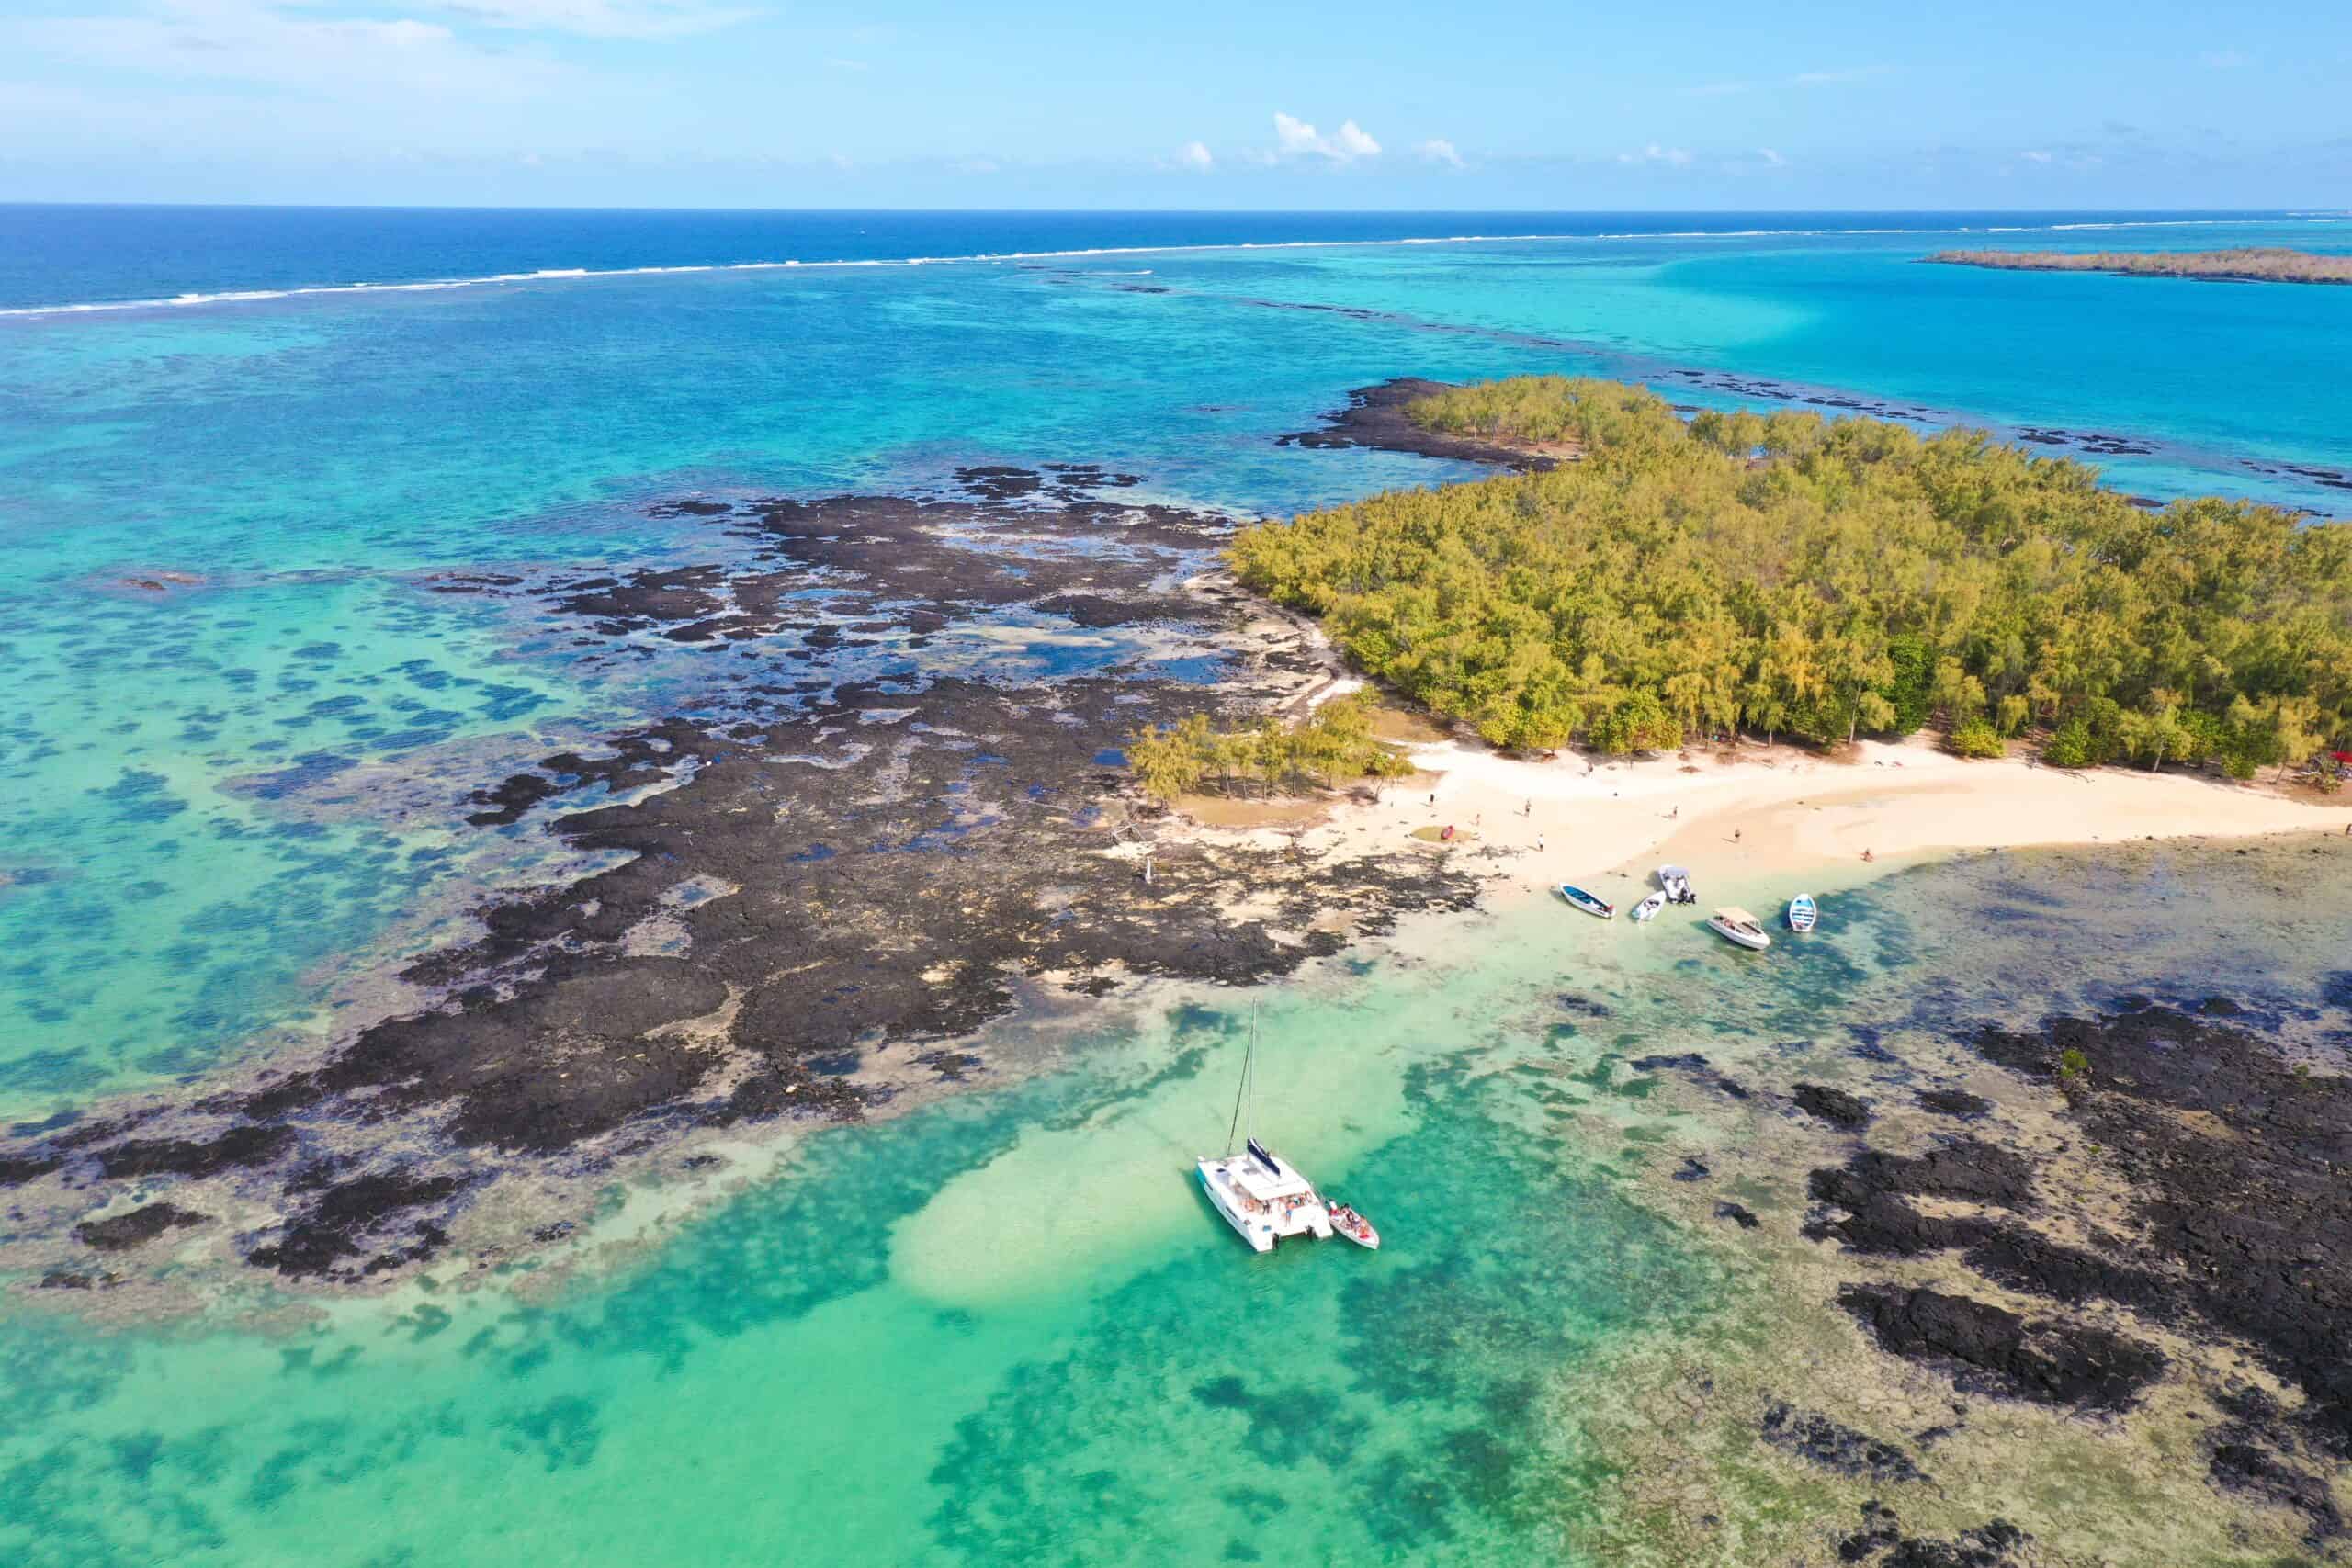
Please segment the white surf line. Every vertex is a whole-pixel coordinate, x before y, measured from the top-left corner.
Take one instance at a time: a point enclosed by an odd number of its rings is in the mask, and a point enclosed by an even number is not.
[[[1558,243],[1649,240],[1969,234],[1996,232],[2054,232],[2071,230],[2217,226],[2262,222],[2330,223],[2345,220],[2328,215],[2284,215],[2253,219],[2148,220],[2035,225],[1963,225],[1935,229],[1872,227],[1659,231],[1415,236],[1386,239],[1247,241],[972,254],[964,255],[665,265],[615,268],[551,268],[451,278],[291,286],[281,288],[189,292],[169,297],[0,308],[1,319],[218,306],[301,297],[434,291],[503,285],[685,274],[866,267],[881,268],[1269,250],[1358,248],[1509,243]]]

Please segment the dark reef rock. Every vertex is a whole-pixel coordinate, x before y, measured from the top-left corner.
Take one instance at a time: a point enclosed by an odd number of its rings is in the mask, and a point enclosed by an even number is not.
[[[1750,1091],[1744,1086],[1715,1069],[1703,1054],[1693,1052],[1671,1055],[1655,1055],[1632,1061],[1627,1065],[1634,1071],[1647,1073],[1674,1072],[1702,1087],[1711,1089],[1733,1100],[1743,1100],[1750,1099]]]
[[[2208,1472],[2215,1484],[2224,1490],[2246,1494],[2298,1511],[2307,1518],[2311,1538],[2317,1542],[2344,1534],[2345,1521],[2324,1476],[2290,1463],[2256,1442],[2225,1438],[2211,1446]]]
[[[1760,1222],[1758,1217],[1742,1204],[1727,1200],[1718,1202],[1714,1210],[1714,1217],[1730,1220],[1743,1229],[1755,1229]]]
[[[1964,1530],[1951,1540],[1904,1536],[1895,1511],[1874,1499],[1860,1506],[1862,1528],[1840,1540],[1836,1551],[1839,1562],[1873,1564],[1875,1568],[2022,1568],[2027,1560],[2021,1553],[2032,1539],[2015,1526],[1997,1518]]]
[[[200,1224],[207,1217],[165,1202],[155,1202],[99,1221],[86,1222],[76,1226],[74,1235],[85,1245],[99,1251],[119,1251],[141,1246],[173,1229]]]
[[[116,1180],[169,1175],[204,1178],[230,1169],[267,1164],[291,1148],[296,1139],[292,1129],[240,1124],[209,1138],[124,1140],[102,1150],[97,1156],[98,1170],[107,1179]]]
[[[1347,408],[1328,417],[1325,429],[1283,435],[1278,444],[1312,448],[1361,447],[1410,453],[1426,457],[1495,465],[1524,471],[1544,471],[1558,466],[1556,459],[1495,443],[1439,434],[1418,425],[1404,411],[1412,401],[1453,389],[1452,384],[1418,378],[1399,378],[1351,391]]]
[[[1845,1130],[1858,1130],[1867,1125],[1871,1118],[1866,1103],[1851,1093],[1821,1085],[1799,1083],[1793,1086],[1792,1098],[1798,1108],[1819,1120]]]
[[[2165,1366],[2165,1357],[2154,1348],[2102,1329],[2052,1321],[2031,1322],[1995,1305],[1932,1290],[1886,1285],[1848,1285],[1838,1292],[1838,1302],[1857,1318],[1888,1352],[1945,1370],[1963,1390],[2052,1404],[2115,1411],[2128,1407]]]
[[[940,1043],[920,1056],[941,1084],[982,1077],[985,1059],[945,1045],[1012,1011],[1030,986],[1095,996],[1134,976],[1240,983],[1288,972],[1419,909],[1470,908],[1480,883],[1454,856],[1404,846],[1339,861],[1179,838],[1157,843],[1150,886],[1111,847],[1152,839],[1159,813],[1099,759],[1135,731],[1205,710],[1233,723],[1293,699],[1325,677],[1318,654],[1216,581],[1184,591],[1231,529],[1225,518],[1090,499],[1134,478],[1073,463],[1039,473],[989,467],[959,476],[972,501],[855,497],[678,506],[729,535],[731,564],[563,574],[531,587],[466,581],[570,621],[583,660],[626,663],[651,646],[717,660],[751,640],[761,656],[725,665],[693,710],[554,754],[470,797],[477,829],[550,833],[597,870],[489,903],[475,931],[412,961],[401,975],[437,1001],[361,1028],[302,1068],[69,1127],[34,1124],[0,1142],[0,1182],[61,1182],[87,1216],[118,1202],[123,1182],[217,1178],[288,1216],[244,1256],[288,1277],[350,1280],[401,1268],[445,1247],[458,1211],[507,1172],[594,1177],[615,1159],[695,1130],[790,1118],[853,1119],[892,1088],[860,1081],[854,1069],[881,1047]],[[1053,656],[926,664],[900,649],[976,620],[993,636],[1030,629]],[[1073,622],[1096,634],[1084,664],[1059,662]],[[1265,901],[1261,915],[1229,919],[1220,903],[1246,889]],[[1224,655],[1230,679],[1199,682],[1200,649]]]
[[[1965,1090],[1951,1089],[1931,1089],[1918,1091],[1917,1098],[1923,1108],[1934,1112],[1964,1120],[1973,1120],[1989,1113],[1994,1104],[1991,1100]]]
[[[2038,1032],[1983,1031],[1973,1043],[1986,1057],[2030,1076],[2051,1077],[2061,1052],[2079,1050],[2087,1065],[2087,1086],[2072,1095],[2070,1112],[2138,1194],[2137,1217],[2147,1232],[2144,1251],[2112,1271],[2121,1284],[2099,1293],[2203,1323],[2252,1343],[2278,1375],[2301,1386],[2310,1402],[2301,1422],[2343,1459],[2352,1454],[2352,1077],[2298,1071],[2280,1053],[2230,1015],[2134,1004],[2109,1018],[2053,1020]]]
[[[459,1179],[446,1175],[420,1177],[400,1169],[358,1178],[330,1188],[281,1230],[277,1240],[250,1251],[248,1260],[294,1278],[323,1276],[334,1270],[343,1260],[364,1254],[364,1238],[397,1215],[408,1221],[412,1240],[370,1261],[364,1271],[372,1273],[429,1254],[447,1239],[445,1231],[429,1220],[418,1221],[414,1212],[443,1207],[463,1186]]]
[[[1841,1168],[1816,1168],[1808,1179],[1808,1193],[1815,1201],[1847,1210],[1849,1220],[1818,1222],[1807,1231],[1817,1239],[1833,1235],[1859,1252],[1905,1255],[1967,1244],[1984,1233],[1984,1224],[1962,1219],[1924,1217],[1901,1199],[1909,1195],[1947,1198],[2022,1211],[2032,1203],[2032,1166],[2023,1156],[1992,1145],[1969,1139],[1917,1156],[1898,1156],[1877,1150],[1863,1150]]]
[[[1886,1483],[1928,1480],[1904,1449],[1893,1443],[1869,1437],[1817,1413],[1798,1410],[1777,1399],[1767,1405],[1758,1428],[1766,1441],[1836,1473]]]

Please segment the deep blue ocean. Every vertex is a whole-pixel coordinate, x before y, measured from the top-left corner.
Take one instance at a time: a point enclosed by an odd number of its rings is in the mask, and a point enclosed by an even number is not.
[[[1141,479],[1125,497],[1276,514],[1468,471],[1406,456],[1278,445],[1378,379],[1558,371],[1645,378],[1682,404],[1877,410],[2076,452],[2095,436],[2111,482],[2153,500],[2207,492],[2352,513],[2352,289],[2004,273],[1919,265],[1943,246],[2352,249],[2352,220],[2274,214],[1345,214],[746,213],[0,207],[0,1122],[42,1122],[330,1037],[340,1009],[384,1004],[381,976],[493,891],[549,871],[541,824],[466,828],[469,792],[616,727],[704,703],[765,657],[759,646],[591,662],[536,602],[435,592],[442,575],[714,561],[735,546],[671,499],[941,491],[967,464],[1098,463]],[[1645,1551],[1650,1515],[1604,1500],[1621,1460],[1602,1421],[1621,1386],[1604,1353],[1722,1301],[1701,1255],[1612,1185],[1684,1128],[1611,1087],[1610,1030],[1558,1029],[1559,925],[1532,917],[1408,964],[1269,993],[1267,1036],[1295,1081],[1350,1090],[1294,1097],[1292,1128],[1397,1232],[1376,1274],[1329,1251],[1246,1273],[1170,1169],[1228,1102],[1240,1021],[1174,1010],[1090,1043],[1086,1067],[783,1154],[744,1146],[736,1206],[693,1224],[658,1191],[606,1193],[613,1280],[555,1289],[518,1268],[328,1309],[258,1293],[273,1333],[60,1325],[44,1306],[0,1305],[0,1560],[74,1564],[1180,1562],[1584,1562]],[[1647,1049],[1719,1051],[1755,1018],[1790,1039],[1903,1010],[1955,942],[1988,941],[1928,885],[1854,914],[1835,967],[1677,972],[1576,927],[1577,964]],[[2157,937],[2075,887],[2064,941],[2018,960],[2107,975]],[[2186,923],[2217,975],[2269,962],[2217,919]],[[1558,1117],[1587,1090],[1628,1143],[1607,1163]],[[1068,626],[1035,626],[1038,658],[1102,659]]]
[[[537,273],[953,258],[1166,247],[1374,243],[1484,236],[1626,238],[1790,232],[1996,233],[2029,228],[2094,233],[2117,226],[2256,222],[2281,215],[2255,212],[1875,213],[1822,212],[1340,213],[798,211],[42,206],[0,204],[0,310],[154,300],[250,291],[510,276]]]

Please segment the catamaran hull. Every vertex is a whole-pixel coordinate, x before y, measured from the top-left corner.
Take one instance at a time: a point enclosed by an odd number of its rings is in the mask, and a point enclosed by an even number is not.
[[[1216,1177],[1220,1169],[1219,1162],[1203,1160],[1198,1163],[1199,1175],[1205,1192],[1213,1205],[1240,1236],[1258,1253],[1272,1251],[1278,1241],[1272,1224],[1261,1218],[1252,1219],[1241,1212],[1234,1196],[1221,1186]]]
[[[1253,1211],[1250,1199],[1237,1188],[1231,1173],[1234,1165],[1247,1156],[1228,1156],[1225,1158],[1203,1157],[1196,1162],[1204,1190],[1219,1213],[1256,1252],[1272,1251],[1280,1241],[1299,1235],[1327,1240],[1335,1233],[1327,1210],[1318,1200],[1285,1204],[1272,1202],[1260,1203]]]

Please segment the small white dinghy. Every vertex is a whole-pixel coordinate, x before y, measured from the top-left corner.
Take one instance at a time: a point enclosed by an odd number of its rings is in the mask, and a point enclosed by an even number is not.
[[[1333,1232],[1358,1246],[1368,1249],[1378,1250],[1380,1244],[1379,1234],[1367,1219],[1348,1203],[1327,1204],[1327,1211]]]
[[[1771,939],[1753,915],[1742,908],[1728,907],[1716,909],[1705,923],[1727,941],[1741,947],[1760,952],[1770,948]]]
[[[1636,904],[1630,912],[1631,919],[1637,922],[1645,922],[1657,917],[1666,906],[1667,897],[1664,892],[1653,892]]]
[[[1787,908],[1787,920],[1791,930],[1801,934],[1811,931],[1817,922],[1818,911],[1816,902],[1810,894],[1800,894],[1790,899]]]

